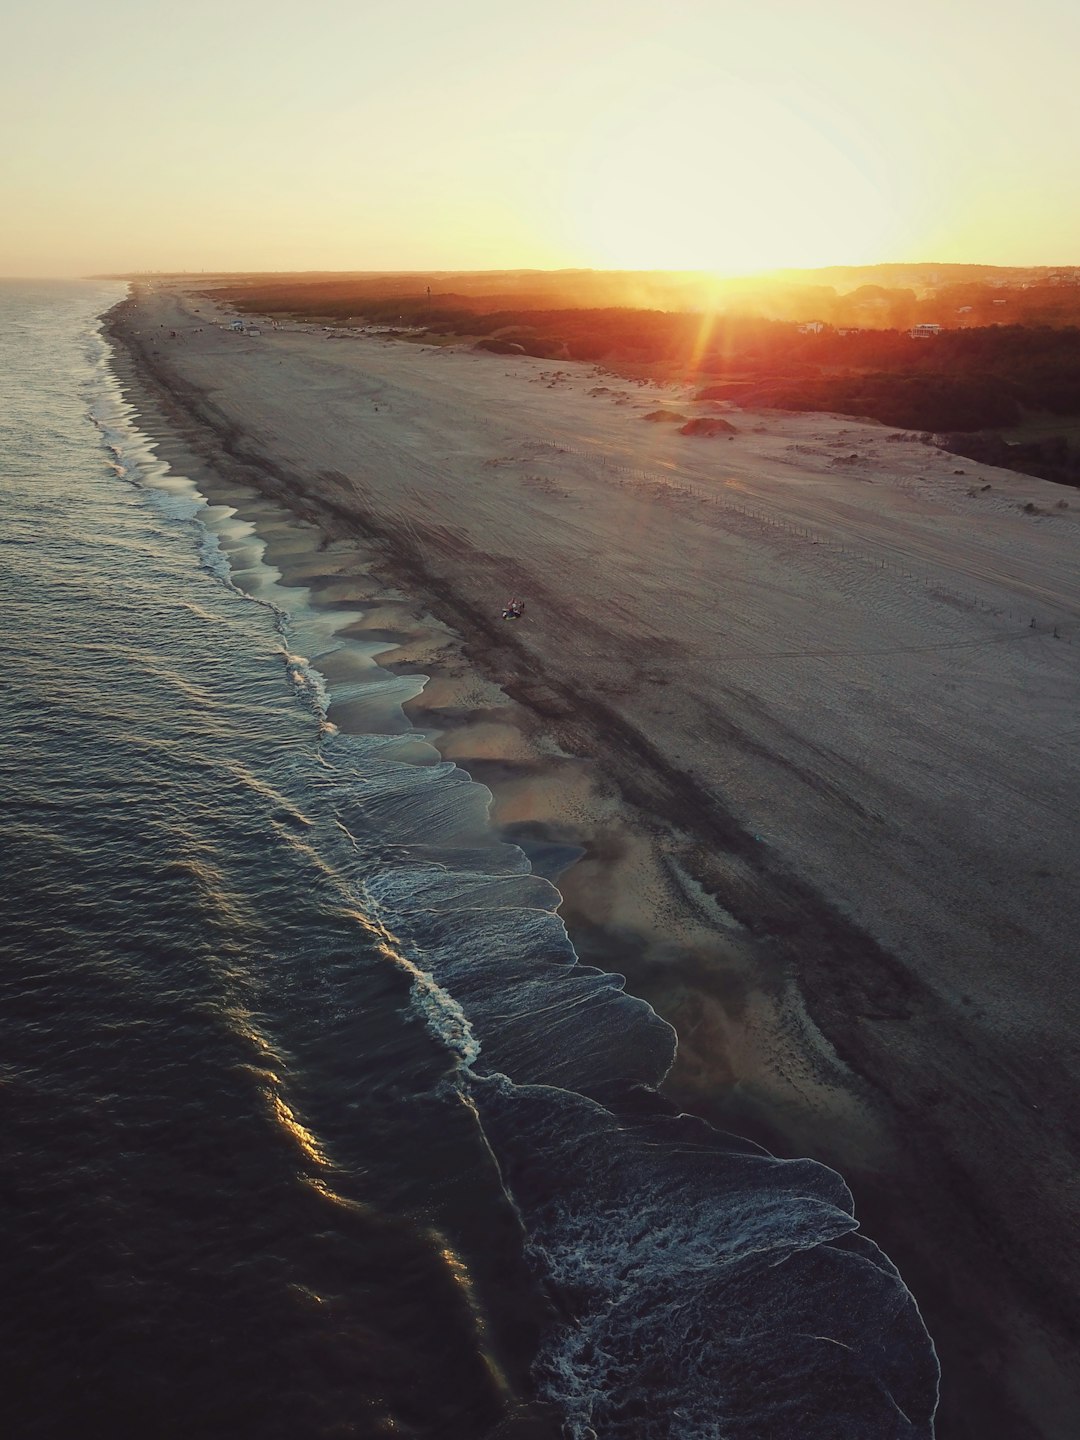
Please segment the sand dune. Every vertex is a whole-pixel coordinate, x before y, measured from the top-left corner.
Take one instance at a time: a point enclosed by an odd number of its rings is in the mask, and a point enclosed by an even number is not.
[[[622,971],[680,1030],[680,1058],[668,1088],[684,1105],[836,1164],[853,1185],[867,1231],[893,1256],[922,1304],[945,1366],[942,1435],[1071,1437],[1080,1421],[1080,1371],[1073,1348],[1080,1283],[1072,1238],[1079,1217],[1080,986],[1073,963],[1080,899],[1071,871],[1080,838],[1080,498],[1049,483],[983,467],[841,416],[732,413],[737,433],[704,441],[641,418],[661,408],[712,416],[684,390],[632,384],[581,366],[298,329],[228,334],[209,301],[158,288],[118,318],[150,425],[213,467],[222,483],[254,484],[319,526],[330,548],[283,558],[368,603],[368,626],[386,634],[391,663],[434,676],[411,710],[454,758],[492,785],[498,821],[586,850],[563,884],[568,922],[582,947]],[[527,597],[526,619],[509,626],[498,615],[511,591]]]

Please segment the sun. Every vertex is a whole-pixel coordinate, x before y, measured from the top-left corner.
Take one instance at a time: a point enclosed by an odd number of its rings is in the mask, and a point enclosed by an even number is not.
[[[846,143],[766,88],[730,81],[617,107],[600,117],[579,146],[567,177],[564,212],[568,247],[601,268],[704,270],[729,274],[840,263],[865,263],[879,256],[892,224],[892,200],[882,174],[856,145]]]

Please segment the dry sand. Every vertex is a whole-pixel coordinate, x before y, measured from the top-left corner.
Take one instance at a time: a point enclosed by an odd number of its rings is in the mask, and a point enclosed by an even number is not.
[[[875,425],[832,416],[725,412],[737,435],[699,438],[644,419],[657,408],[713,415],[686,390],[625,382],[591,367],[263,324],[259,337],[228,333],[210,300],[159,285],[116,317],[121,367],[148,430],[215,495],[259,519],[287,581],[312,585],[325,602],[362,604],[361,630],[387,645],[380,664],[433,678],[407,709],[445,753],[493,788],[495,820],[552,868],[580,846],[583,858],[563,875],[564,917],[584,954],[624,974],[679,1030],[680,1058],[665,1087],[678,1102],[791,1153],[811,1153],[838,1166],[854,1189],[864,1227],[897,1262],[923,1308],[944,1362],[941,1436],[1071,1438],[1080,1432],[1080,1289],[1078,1285],[1080,992],[1073,955],[1080,901],[1073,874],[1080,789],[1080,494],[953,457]],[[527,597],[525,620],[506,624],[498,613],[511,591]],[[366,721],[343,706],[332,718],[349,729]],[[278,501],[309,524],[282,524]]]

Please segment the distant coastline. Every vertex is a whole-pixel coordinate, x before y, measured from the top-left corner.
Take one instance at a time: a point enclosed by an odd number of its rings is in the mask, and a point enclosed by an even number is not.
[[[247,314],[268,312],[283,320],[326,323],[345,332],[364,324],[385,324],[411,343],[465,343],[547,359],[600,361],[623,377],[698,383],[700,394],[755,407],[843,414],[926,435],[954,453],[1067,485],[1080,487],[1080,266],[1016,268],[927,264],[793,272],[725,281],[695,274],[595,271],[206,277],[195,283]]]

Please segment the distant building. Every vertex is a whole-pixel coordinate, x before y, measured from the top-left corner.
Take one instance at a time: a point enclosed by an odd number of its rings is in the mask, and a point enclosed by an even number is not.
[[[825,327],[824,322],[816,321],[802,323],[798,325],[798,333],[807,334],[811,333],[816,334],[821,333]]]
[[[229,330],[237,332],[242,332],[244,328],[244,323],[242,319],[237,318],[232,320],[229,325]]]
[[[929,338],[940,333],[943,327],[940,324],[924,322],[916,325],[911,329],[910,334],[912,338]]]
[[[971,305],[961,306],[957,311],[957,314],[967,314],[972,313],[973,309]]]

